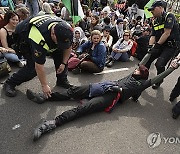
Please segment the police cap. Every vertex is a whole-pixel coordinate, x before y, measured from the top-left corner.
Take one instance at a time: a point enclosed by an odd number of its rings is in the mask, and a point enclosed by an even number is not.
[[[158,6],[165,7],[166,3],[165,2],[161,0],[158,0],[154,2],[150,8],[148,8],[148,11],[151,11],[155,9],[155,7],[160,7]]]
[[[59,50],[60,49],[67,49],[72,45],[73,39],[73,30],[71,26],[66,23],[66,22],[63,21],[55,25],[54,30],[57,40]]]

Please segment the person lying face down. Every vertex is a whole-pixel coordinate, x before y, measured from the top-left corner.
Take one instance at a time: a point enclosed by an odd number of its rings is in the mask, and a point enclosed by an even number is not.
[[[43,103],[46,101],[62,101],[72,99],[79,100],[82,104],[70,110],[65,111],[53,120],[43,122],[39,127],[35,129],[34,134],[34,142],[38,139],[44,134],[54,129],[59,126],[76,119],[82,116],[87,115],[90,113],[101,111],[111,112],[117,104],[123,103],[126,100],[132,97],[134,101],[137,101],[142,91],[149,87],[153,84],[164,78],[174,70],[174,68],[170,68],[164,72],[152,79],[148,79],[149,73],[148,69],[143,65],[141,65],[136,69],[129,75],[121,79],[114,81],[107,81],[76,87],[69,88],[66,92],[62,93],[57,93],[59,92],[52,93],[51,97],[46,99],[46,98],[37,94],[32,92],[31,90],[27,90],[27,98],[37,103]],[[83,99],[87,99],[87,101],[80,101]]]

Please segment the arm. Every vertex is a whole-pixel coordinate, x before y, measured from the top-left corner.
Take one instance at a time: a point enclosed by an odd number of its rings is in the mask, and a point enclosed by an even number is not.
[[[169,29],[165,28],[164,31],[164,32],[157,43],[161,45],[165,42],[170,35],[171,31],[171,29]]]
[[[130,50],[131,50],[132,46],[133,46],[133,42],[131,40],[130,44],[123,49],[122,49],[117,52],[122,52],[120,53],[126,52]]]
[[[72,50],[72,46],[69,48],[64,50],[63,56],[63,60],[61,64],[57,70],[57,74],[59,74],[63,72],[66,64],[67,64],[67,62],[70,56]]]
[[[149,45],[153,45],[155,42],[155,36],[151,36],[149,41]]]
[[[79,46],[78,50],[77,48],[77,53],[81,54],[84,50],[89,48],[89,43],[91,42],[88,42],[90,41],[86,42]]]
[[[43,64],[39,64],[35,62],[35,67],[37,74],[38,77],[41,84],[43,93],[45,94],[46,98],[51,97],[51,91],[50,87],[49,87],[47,82],[46,77],[44,66]]]
[[[3,47],[9,50],[8,51],[8,52],[15,53],[15,51],[11,48],[8,46],[7,37],[7,33],[5,29],[1,28],[0,33],[0,38],[2,46]]]

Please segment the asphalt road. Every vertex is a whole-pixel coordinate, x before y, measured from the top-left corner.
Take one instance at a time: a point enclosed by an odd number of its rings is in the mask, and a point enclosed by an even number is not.
[[[161,87],[157,90],[153,90],[151,87],[142,93],[138,103],[129,100],[114,109],[112,113],[110,114],[104,112],[92,114],[81,118],[71,122],[42,137],[39,141],[35,142],[32,139],[33,129],[44,119],[50,120],[64,111],[78,105],[78,103],[74,101],[58,102],[47,102],[40,105],[27,100],[25,93],[27,88],[31,89],[37,92],[41,92],[41,87],[37,78],[36,78],[17,87],[18,91],[17,97],[13,98],[9,98],[5,96],[2,90],[2,84],[0,88],[1,93],[0,102],[0,154],[128,154],[132,153],[139,154],[161,154],[159,153],[168,154],[180,154],[180,118],[174,121],[171,117],[171,112],[172,104],[168,101],[170,93],[175,84],[180,73],[180,69],[175,71],[169,76],[165,80]],[[124,77],[133,71],[137,64],[137,60],[133,60],[130,62],[116,64],[113,68],[105,70],[123,69],[115,72],[106,73],[98,75],[90,75],[86,74],[76,75],[69,73],[69,78],[70,82],[76,85],[80,85],[107,80],[115,80]],[[48,80],[51,87],[55,86],[55,73],[51,58],[46,61],[46,68]],[[151,141],[156,141],[154,146],[161,144],[153,149],[147,142],[147,137]],[[154,66],[152,66],[150,73],[150,77],[154,77],[156,73]],[[152,132],[161,135],[153,138],[149,136]],[[63,90],[55,87],[53,90]],[[5,81],[1,78],[1,82]]]

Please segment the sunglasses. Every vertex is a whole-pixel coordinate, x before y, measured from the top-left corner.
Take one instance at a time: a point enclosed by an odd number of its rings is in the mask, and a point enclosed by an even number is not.
[[[129,35],[122,35],[125,36],[131,36]]]

